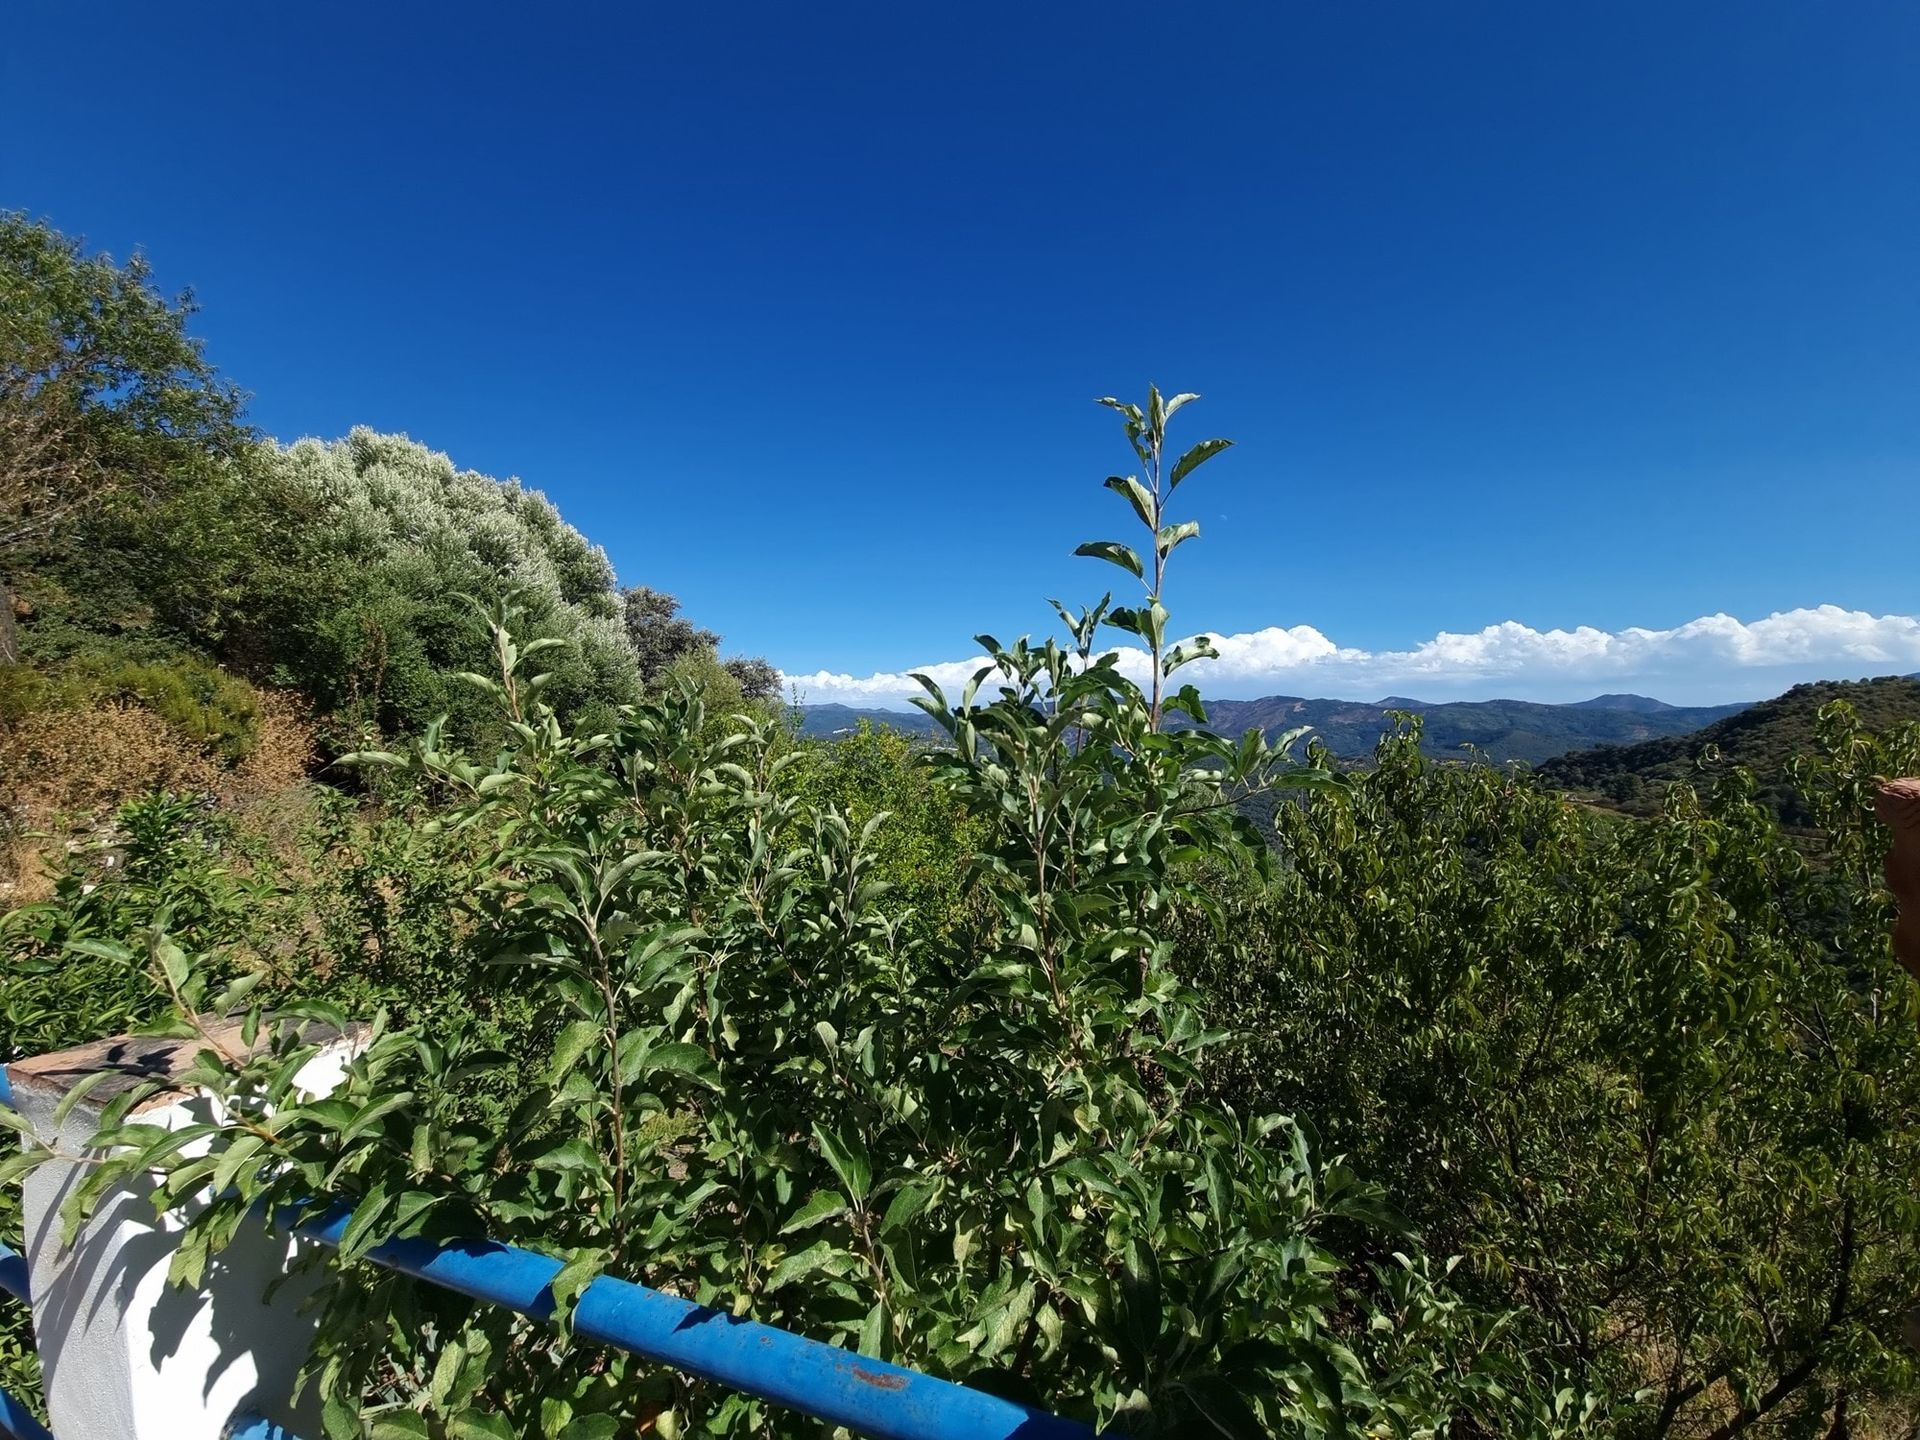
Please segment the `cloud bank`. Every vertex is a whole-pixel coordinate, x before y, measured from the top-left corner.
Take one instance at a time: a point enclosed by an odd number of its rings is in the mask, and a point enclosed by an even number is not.
[[[1340,645],[1312,626],[1277,627],[1213,638],[1221,657],[1183,670],[1204,692],[1221,698],[1281,693],[1372,701],[1390,693],[1428,699],[1505,697],[1557,701],[1583,698],[1599,690],[1635,690],[1677,703],[1703,704],[1760,698],[1801,680],[1920,671],[1920,617],[1873,614],[1824,605],[1779,612],[1748,623],[1720,613],[1667,629],[1536,629],[1511,619],[1471,633],[1441,632],[1409,649],[1375,651]],[[909,675],[918,670],[953,694],[985,661],[976,656],[861,676],[827,671],[782,674],[804,701],[897,709],[920,690]],[[1146,670],[1142,651],[1121,649],[1121,667],[1139,678]]]

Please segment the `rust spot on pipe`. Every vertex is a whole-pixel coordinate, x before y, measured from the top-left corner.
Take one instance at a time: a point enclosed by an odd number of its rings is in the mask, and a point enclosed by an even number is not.
[[[870,1371],[856,1365],[851,1369],[855,1379],[883,1390],[896,1391],[904,1389],[908,1382],[908,1377],[904,1375]]]
[[[1892,842],[1886,861],[1886,880],[1899,905],[1899,916],[1893,935],[1895,955],[1911,973],[1920,978],[1920,777],[1892,780],[1880,789],[1874,807],[1879,818],[1891,830]]]

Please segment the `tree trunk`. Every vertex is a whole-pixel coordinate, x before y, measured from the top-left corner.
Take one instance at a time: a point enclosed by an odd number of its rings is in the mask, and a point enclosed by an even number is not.
[[[0,663],[15,663],[19,660],[17,629],[14,611],[13,597],[4,580],[0,578]]]

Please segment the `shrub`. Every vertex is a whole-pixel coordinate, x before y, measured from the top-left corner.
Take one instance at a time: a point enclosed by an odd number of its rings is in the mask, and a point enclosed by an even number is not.
[[[1252,733],[1233,743],[1206,731],[1197,695],[1162,683],[1205,645],[1167,646],[1163,562],[1191,527],[1160,525],[1159,444],[1167,412],[1155,391],[1145,411],[1121,406],[1152,475],[1143,512],[1159,546],[1146,606],[1070,619],[1076,648],[980,640],[992,661],[956,701],[927,700],[952,744],[925,762],[976,843],[966,871],[983,923],[914,926],[884,905],[874,814],[856,829],[773,715],[716,716],[687,675],[598,733],[564,728],[532,659],[562,642],[520,639],[496,616],[497,678],[476,683],[499,712],[505,748],[476,761],[436,722],[410,752],[360,755],[445,803],[424,841],[475,847],[453,894],[460,954],[518,974],[543,1068],[522,1094],[477,1095],[474,1076],[495,1070],[497,1032],[458,1004],[405,1031],[382,1027],[334,1096],[309,1103],[287,1088],[299,1027],[267,1024],[268,1051],[230,1072],[212,1055],[187,1079],[219,1091],[235,1123],[164,1136],[123,1126],[75,1202],[83,1207],[126,1172],[166,1171],[159,1205],[204,1201],[174,1269],[189,1284],[254,1205],[353,1206],[309,1369],[336,1440],[361,1434],[362,1400],[377,1376],[408,1433],[554,1433],[700,1424],[709,1435],[801,1435],[816,1428],[698,1385],[355,1265],[387,1235],[491,1233],[563,1255],[561,1309],[609,1267],[691,1298],[1146,1434],[1428,1433],[1464,1412],[1505,1433],[1559,1434],[1558,1413],[1481,1369],[1485,1326],[1457,1306],[1371,1187],[1281,1113],[1212,1104],[1199,1082],[1223,1034],[1172,967],[1175,917],[1206,900],[1198,861],[1241,875],[1270,858],[1227,797],[1262,784],[1327,784]],[[1102,615],[1148,641],[1151,694],[1091,651]],[[1362,1287],[1347,1286],[1327,1238],[1344,1226],[1376,1236],[1383,1258]],[[156,940],[153,952],[186,1009],[215,1001],[191,954]],[[338,1007],[308,1003],[286,1016],[344,1020]],[[205,1139],[213,1153],[183,1160],[182,1143]]]
[[[1870,818],[1871,777],[1920,765],[1920,726],[1877,743],[1840,708],[1823,718],[1820,756],[1802,757],[1800,782],[1829,840],[1820,866],[1810,866],[1736,771],[1705,803],[1681,786],[1654,822],[1604,822],[1517,776],[1423,759],[1414,725],[1382,741],[1373,773],[1352,777],[1347,804],[1280,808],[1287,871],[1269,890],[1229,892],[1231,945],[1190,944],[1195,976],[1248,1024],[1246,1040],[1216,1057],[1210,1081],[1234,1102],[1311,1115],[1328,1142],[1378,1177],[1443,1252],[1465,1253],[1461,1278],[1482,1308],[1515,1312],[1499,1343],[1515,1364],[1568,1372],[1571,1382],[1605,1396],[1621,1434],[1730,1436],[1764,1424],[1785,1433],[1845,1433],[1874,1405],[1910,1406],[1920,1372],[1898,1319],[1920,1296],[1920,1219],[1911,1188],[1920,1167],[1920,994],[1889,956],[1890,907],[1877,870],[1885,839]]]

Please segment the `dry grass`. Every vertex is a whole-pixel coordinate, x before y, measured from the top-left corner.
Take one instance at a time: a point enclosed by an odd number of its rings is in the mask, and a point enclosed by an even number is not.
[[[256,744],[238,763],[226,764],[210,745],[193,743],[144,706],[112,700],[84,709],[37,712],[0,731],[0,909],[45,898],[48,891],[47,854],[92,834],[103,817],[125,801],[155,790],[211,796],[223,810],[248,816],[256,828],[271,821],[306,781],[315,754],[314,732],[302,707],[292,697],[262,691]]]

